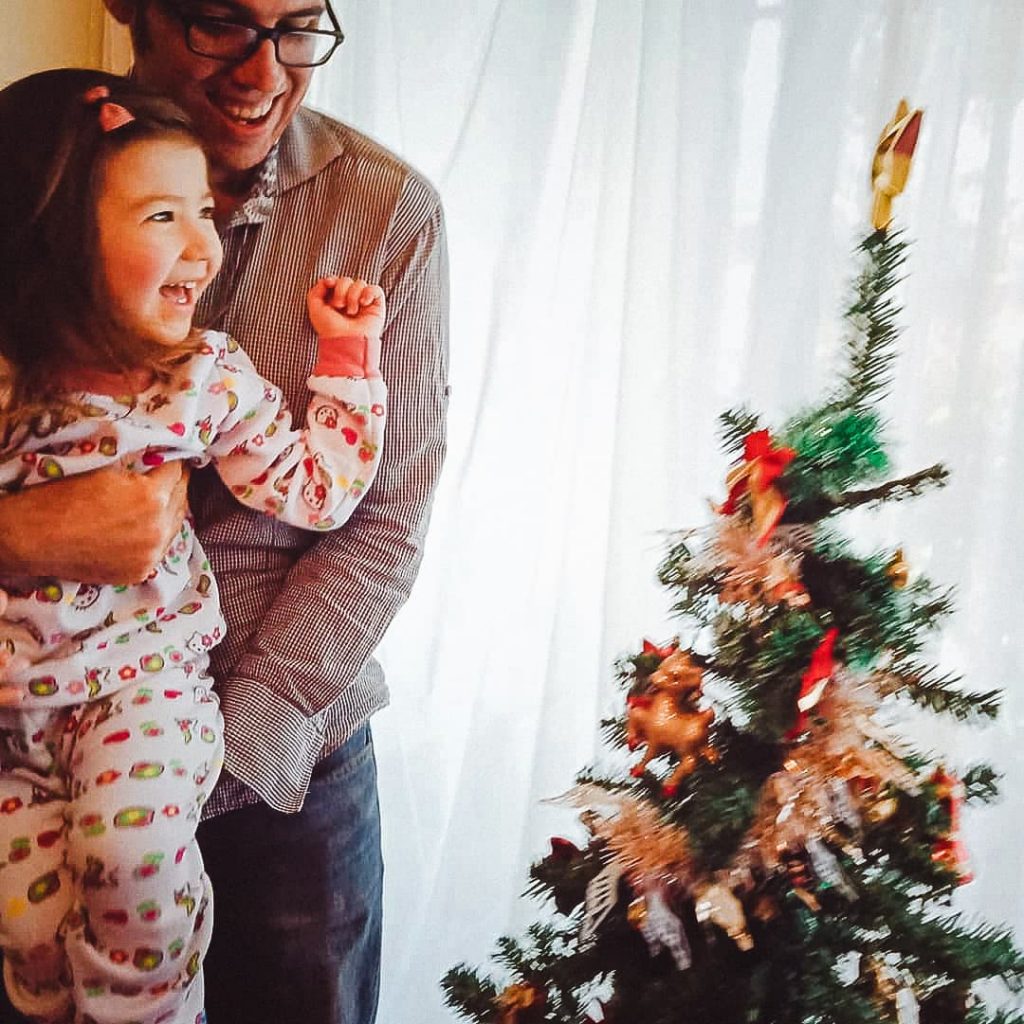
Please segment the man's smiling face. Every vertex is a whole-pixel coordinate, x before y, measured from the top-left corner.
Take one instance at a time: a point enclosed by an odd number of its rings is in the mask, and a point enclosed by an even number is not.
[[[141,10],[126,0],[106,0],[114,16],[130,21],[130,11],[145,20],[135,26],[135,75],[139,82],[164,94],[179,104],[189,115],[205,146],[214,181],[229,182],[246,174],[261,163],[282,134],[307,91],[313,69],[282,66],[277,60],[272,40],[264,40],[246,60],[227,62],[191,53],[187,45],[181,15],[210,16],[262,28],[311,29],[324,27],[325,0],[138,0]]]

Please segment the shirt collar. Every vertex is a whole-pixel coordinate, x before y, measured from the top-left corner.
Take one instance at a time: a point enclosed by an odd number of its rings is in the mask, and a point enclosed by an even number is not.
[[[278,183],[278,194],[283,193],[315,176],[326,166],[344,152],[344,127],[319,112],[300,106],[280,141],[280,161]]]
[[[249,193],[238,207],[233,212],[226,227],[226,231],[245,224],[253,224],[265,222],[272,212],[275,196],[278,190],[279,169],[280,159],[279,155],[280,141],[271,150],[260,167]]]
[[[290,123],[261,166],[249,194],[232,214],[226,229],[245,224],[262,223],[270,217],[276,197],[313,177],[344,151],[342,127],[323,115],[304,107],[299,107]]]

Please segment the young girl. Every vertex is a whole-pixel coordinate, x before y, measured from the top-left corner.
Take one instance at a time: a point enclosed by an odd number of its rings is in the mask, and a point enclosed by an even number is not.
[[[218,270],[221,257],[203,154],[184,116],[173,106],[99,73],[61,71],[33,76],[0,91],[0,355],[6,365],[0,411],[0,493],[116,464],[141,474],[169,460],[211,461],[239,501],[297,526],[317,530],[338,527],[350,516],[374,474],[383,434],[385,389],[377,370],[384,301],[380,289],[346,279],[320,279],[308,293],[308,313],[320,340],[306,431],[294,430],[278,389],[263,380],[230,337],[192,327],[195,304]],[[0,938],[8,996],[20,1011],[36,1022],[196,1024],[204,1019],[201,969],[212,926],[211,893],[194,836],[202,805],[215,783],[222,760],[222,720],[207,672],[208,651],[224,634],[215,581],[189,522],[148,579],[130,587],[51,579],[0,579],[7,603],[0,611],[0,693],[8,707],[0,711]]]

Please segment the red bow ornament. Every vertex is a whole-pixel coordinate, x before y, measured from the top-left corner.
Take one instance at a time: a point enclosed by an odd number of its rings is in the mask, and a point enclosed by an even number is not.
[[[550,856],[553,860],[562,861],[570,861],[580,856],[583,852],[572,842],[564,838],[555,836],[550,838],[551,850]]]
[[[808,667],[803,674],[797,701],[798,714],[795,724],[786,735],[787,740],[795,739],[806,727],[809,712],[820,700],[826,686],[835,670],[834,648],[838,635],[838,629],[832,627],[825,635],[813,653]]]
[[[768,540],[785,511],[787,500],[775,483],[789,464],[796,458],[797,451],[786,447],[774,447],[768,429],[750,433],[745,440],[743,461],[731,470],[726,481],[729,492],[726,500],[719,510],[722,514],[731,515],[737,511],[740,499],[746,494],[750,495],[753,522],[758,546],[763,546]]]
[[[932,860],[943,865],[957,875],[959,884],[967,884],[974,879],[969,867],[967,850],[960,838],[960,813],[963,800],[963,787],[957,777],[947,774],[941,766],[931,776],[930,781],[935,787],[937,796],[947,812],[950,822],[948,832],[934,843],[932,849]]]
[[[673,642],[663,647],[661,647],[646,638],[643,640],[642,655],[653,655],[657,657],[662,662],[678,649],[678,642]]]

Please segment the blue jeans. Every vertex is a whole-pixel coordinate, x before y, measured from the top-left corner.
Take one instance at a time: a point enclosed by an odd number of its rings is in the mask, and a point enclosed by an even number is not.
[[[211,819],[199,826],[198,838],[214,893],[213,942],[205,962],[206,1006],[210,1024],[373,1024],[379,988],[383,872],[375,758],[369,726],[364,727],[317,767],[303,810],[293,815],[281,814],[261,804]]]

